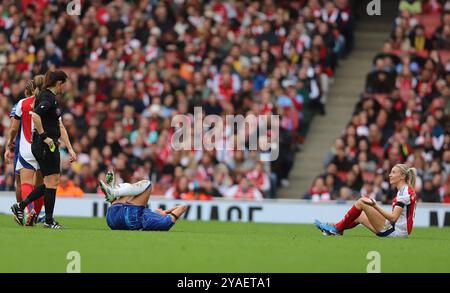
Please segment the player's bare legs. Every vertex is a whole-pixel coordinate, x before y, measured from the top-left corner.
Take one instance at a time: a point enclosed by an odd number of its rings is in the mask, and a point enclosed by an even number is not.
[[[358,219],[355,222],[364,226],[374,233],[378,233],[377,232],[370,222],[365,213],[366,212],[362,212]]]
[[[34,184],[37,186],[43,183],[43,178],[42,174],[39,170],[35,172],[34,180]]]
[[[115,184],[114,174],[112,171],[108,171],[106,178],[106,183],[100,180],[100,186],[104,194],[106,200],[112,203],[111,209],[113,209],[114,205],[120,203],[134,206],[143,207],[147,205],[151,195],[152,185],[149,180],[142,180],[133,184],[127,183]],[[144,209],[142,219],[142,225],[141,229],[148,231],[168,231],[181,216],[186,212],[187,208],[186,206],[177,206],[166,210],[158,209],[153,211],[149,209]],[[108,225],[113,229],[136,229],[140,227],[123,227],[115,221],[114,212],[107,217]],[[121,206],[116,208],[122,208]]]
[[[106,201],[111,202],[111,203],[122,197],[140,197],[139,200],[134,201],[133,205],[141,205],[145,206],[148,201],[150,194],[142,195],[146,191],[151,189],[151,182],[148,180],[142,180],[138,182],[132,184],[128,183],[115,184],[114,174],[111,171],[107,173],[108,178],[106,183],[100,180],[100,186],[106,198]]]
[[[361,198],[355,203],[356,208],[357,208],[363,211],[360,216],[356,221],[361,224],[362,224],[371,230],[372,232],[377,233],[381,231],[382,231],[386,221],[383,215],[378,212],[375,208],[364,203],[365,199]],[[367,219],[368,221],[365,220]]]
[[[125,194],[122,196],[117,196],[111,203],[125,203],[138,206],[146,206],[148,203],[151,194],[152,188],[151,182],[147,180],[144,180],[134,184],[125,183],[118,186],[112,187],[101,182],[101,187],[108,200],[108,194],[116,194],[119,189],[121,194]],[[142,189],[143,191],[139,193]]]
[[[114,203],[126,203],[139,206],[145,206],[147,205],[150,198],[151,192],[151,188],[148,188],[143,192],[135,196],[124,196],[119,198],[114,201]],[[186,206],[182,205],[165,210],[159,209],[157,209],[154,211],[164,216],[170,215],[173,221],[174,222],[186,212],[187,208]]]
[[[146,206],[148,203],[150,196],[151,192],[151,188],[149,188],[145,190],[145,191],[138,195],[133,197],[127,197],[128,199],[127,203],[140,206]]]
[[[350,229],[356,227],[359,223],[365,226],[374,233],[377,233],[383,230],[386,221],[383,215],[379,212],[372,206],[369,204],[373,201],[371,199],[362,197],[356,201],[356,202],[346,214],[342,220],[334,225],[329,225],[321,223],[316,220],[315,224],[320,230],[326,234],[331,235],[342,235],[344,230]]]
[[[20,183],[21,189],[21,201],[27,198],[28,196],[34,188],[35,186],[35,182],[34,180],[36,171],[29,169],[23,168],[19,170],[20,174],[20,179],[21,185]]]
[[[20,169],[21,191],[24,200],[26,199],[33,189],[37,186],[43,183],[42,175],[40,171],[36,171],[29,169],[23,168]],[[30,206],[29,213],[26,223],[27,226],[33,226],[36,221],[44,203],[44,199],[45,198],[41,197],[33,202],[33,207]]]
[[[393,204],[392,211],[386,211],[373,199],[369,197],[362,197],[348,210],[343,219],[334,225],[324,224],[317,220],[315,222],[316,227],[322,231],[324,235],[343,235],[344,230],[355,228],[358,224],[362,224],[378,236],[383,237],[406,237],[410,234],[412,227],[413,216],[408,210],[404,211],[405,205],[410,205],[415,209],[416,199],[416,195],[413,187],[416,181],[416,168],[411,168],[404,164],[397,164],[391,170],[389,177],[389,183],[398,190],[396,197]],[[401,228],[397,234],[392,234],[395,230],[395,223],[402,217],[404,218],[400,222]]]
[[[16,195],[16,202],[20,202],[22,201],[21,188],[21,184],[20,175],[16,174],[15,176],[16,186],[15,197]]]
[[[43,180],[46,188],[47,189],[54,189],[56,190],[58,186],[60,177],[60,174],[54,174],[46,176]]]
[[[19,170],[21,171],[20,172],[21,184],[29,184],[34,185],[35,171],[30,169],[23,168]]]

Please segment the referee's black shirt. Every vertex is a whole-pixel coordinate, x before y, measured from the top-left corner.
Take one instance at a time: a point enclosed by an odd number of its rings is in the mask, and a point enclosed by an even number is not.
[[[47,134],[47,136],[55,140],[59,139],[61,135],[59,125],[59,118],[61,115],[61,111],[58,103],[56,99],[56,95],[48,89],[45,89],[39,93],[36,98],[34,112],[40,116],[44,130]]]

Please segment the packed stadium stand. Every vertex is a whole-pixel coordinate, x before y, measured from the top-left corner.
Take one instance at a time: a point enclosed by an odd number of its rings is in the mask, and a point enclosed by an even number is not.
[[[395,193],[387,187],[387,171],[397,162],[407,162],[419,170],[418,192],[422,201],[449,202],[450,140],[448,120],[450,71],[449,59],[450,1],[382,1],[382,16],[368,16],[365,7],[370,1],[333,0],[264,1],[202,1],[198,0],[164,1],[147,0],[81,1],[80,15],[70,15],[66,1],[52,0],[4,0],[0,7],[0,191],[15,190],[13,166],[2,163],[11,107],[22,97],[25,82],[34,76],[59,67],[68,73],[71,79],[62,98],[63,119],[79,158],[73,165],[62,147],[62,174],[58,196],[82,197],[84,193],[101,193],[97,185],[108,170],[116,170],[118,182],[151,179],[154,184],[154,193],[177,199],[210,199],[216,197],[255,199],[285,197],[310,199],[316,202],[353,199],[365,193],[386,203]],[[258,161],[259,152],[250,150],[219,152],[191,150],[175,151],[171,146],[173,131],[170,119],[179,114],[191,115],[199,105],[205,115],[280,115],[280,154],[274,162]],[[247,133],[228,131],[224,140],[231,141]],[[334,138],[333,147],[325,154]]]
[[[314,115],[326,115],[326,103],[330,85],[340,60],[351,52],[353,41],[353,12],[348,0],[324,1],[313,0],[291,1],[200,1],[196,0],[176,1],[103,1],[99,0],[81,1],[81,15],[68,15],[67,1],[36,0],[6,1],[0,3],[0,144],[3,148],[9,126],[9,114],[14,104],[23,96],[25,80],[59,67],[69,74],[70,81],[62,98],[63,119],[79,158],[73,165],[62,147],[62,183],[58,191],[59,196],[81,195],[98,191],[98,180],[103,179],[107,170],[114,168],[118,175],[118,182],[150,178],[154,183],[154,193],[182,199],[222,197],[237,198],[276,198],[278,186],[289,186],[289,173]],[[170,126],[173,115],[192,113],[195,106],[201,106],[205,114],[237,114],[250,115],[277,114],[281,115],[280,154],[277,160],[268,163],[258,162],[256,151],[232,151],[224,155],[217,152],[175,151],[169,146],[173,131]],[[0,167],[0,190],[14,190],[13,166],[3,164],[3,155]],[[244,134],[227,133],[228,140]]]
[[[364,89],[345,128],[335,141],[324,161],[322,174],[316,177],[303,197],[318,202],[334,199],[345,201],[365,194],[384,203],[390,203],[396,191],[390,189],[388,182],[388,172],[395,164],[405,162],[418,170],[418,178],[416,188],[420,201],[450,203],[450,127],[449,123],[450,81],[450,1],[400,1],[397,14],[380,52],[373,56],[371,69],[366,75]]]

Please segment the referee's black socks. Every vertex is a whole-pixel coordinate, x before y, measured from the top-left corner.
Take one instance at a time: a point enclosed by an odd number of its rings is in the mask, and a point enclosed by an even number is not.
[[[46,222],[50,224],[51,223],[53,223],[53,213],[55,204],[56,196],[56,189],[51,188],[47,188],[46,189],[45,184],[40,184],[42,185],[37,186],[28,196],[25,200],[19,203],[19,206],[22,210],[31,203],[37,199],[38,199],[43,196],[44,196],[44,202],[46,217]]]
[[[56,196],[56,189],[50,188],[46,188],[44,192],[44,202],[46,218],[46,223],[50,224],[53,223],[53,213],[55,204]]]
[[[44,194],[46,189],[46,188],[44,184],[41,184],[33,189],[26,199],[19,203],[19,207],[23,210],[27,206],[34,201],[45,195]]]

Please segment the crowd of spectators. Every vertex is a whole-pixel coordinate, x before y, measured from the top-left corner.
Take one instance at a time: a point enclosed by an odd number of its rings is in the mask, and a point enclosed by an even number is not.
[[[294,162],[294,156],[307,130],[308,122],[315,113],[324,114],[329,85],[340,57],[346,55],[352,48],[352,12],[347,0],[324,1],[314,0],[291,1],[277,0],[217,1],[185,0],[163,1],[147,0],[81,1],[81,15],[69,15],[66,10],[67,0],[5,1],[0,3],[0,145],[4,145],[9,125],[9,111],[22,95],[25,81],[36,75],[60,67],[69,74],[70,81],[61,100],[63,111],[62,118],[79,159],[71,165],[62,147],[62,169],[64,181],[58,194],[76,193],[79,197],[85,192],[97,192],[98,179],[104,179],[106,170],[114,168],[119,182],[148,178],[154,182],[154,194],[165,194],[169,198],[204,199],[221,196],[233,198],[253,198],[274,197],[278,185],[288,185],[288,174]],[[256,151],[231,151],[227,153],[200,151],[175,151],[169,146],[172,135],[171,118],[178,114],[192,114],[195,106],[201,106],[205,114],[230,115],[252,115],[280,114],[280,154],[277,160],[268,163],[261,162]],[[0,190],[14,190],[13,168],[0,163]],[[226,139],[231,142],[244,133],[228,132]]]
[[[405,163],[417,169],[418,176],[415,188],[420,201],[450,203],[450,127],[449,123],[450,83],[450,1],[428,1],[402,0],[400,4],[398,16],[395,20],[390,38],[385,42],[382,52],[376,55],[373,61],[373,69],[367,76],[365,90],[355,108],[353,116],[341,136],[337,138],[325,162],[325,172],[317,177],[305,197],[317,202],[335,199],[344,201],[354,199],[362,195],[371,197],[384,203],[390,203],[397,192],[389,186],[388,175],[390,170],[396,163]]]

